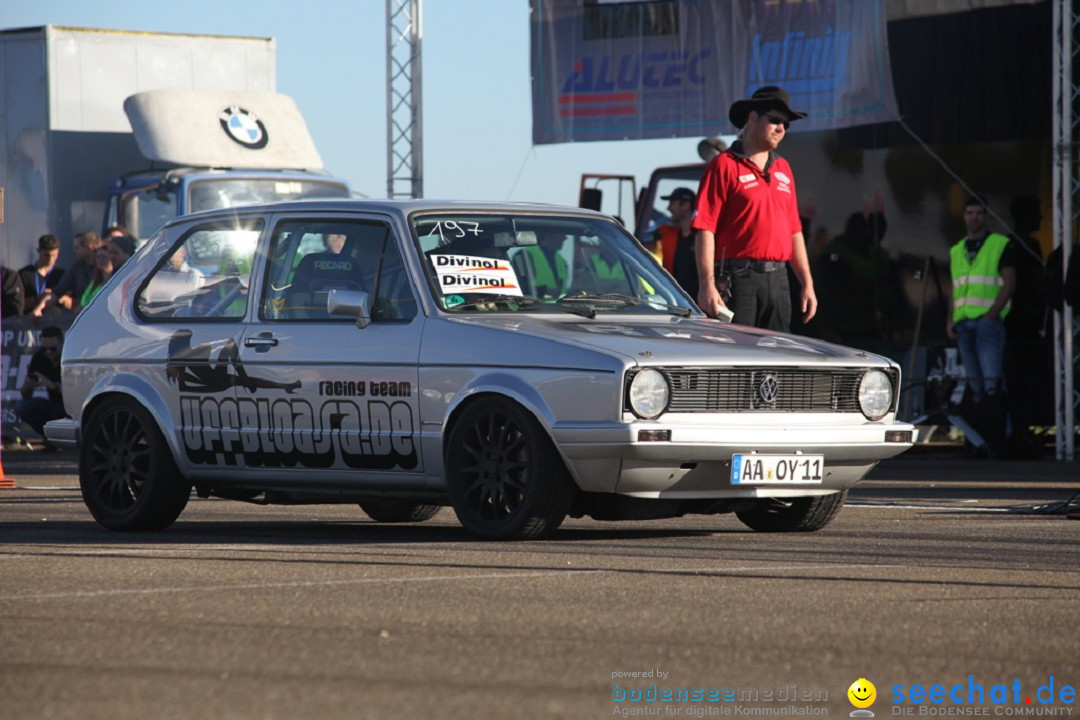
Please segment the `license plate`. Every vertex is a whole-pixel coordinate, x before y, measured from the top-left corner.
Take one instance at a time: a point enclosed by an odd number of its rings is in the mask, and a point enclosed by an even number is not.
[[[822,455],[779,455],[735,454],[732,459],[731,484],[820,484],[823,479],[824,460]]]

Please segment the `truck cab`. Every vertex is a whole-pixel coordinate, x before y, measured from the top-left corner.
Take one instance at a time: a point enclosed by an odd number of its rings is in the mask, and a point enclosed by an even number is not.
[[[201,211],[275,201],[315,198],[344,198],[352,196],[348,182],[328,175],[298,109],[290,97],[274,93],[163,90],[137,93],[123,103],[140,151],[152,163],[150,168],[126,173],[110,183],[103,226],[124,225],[136,238],[147,239],[171,218]]]

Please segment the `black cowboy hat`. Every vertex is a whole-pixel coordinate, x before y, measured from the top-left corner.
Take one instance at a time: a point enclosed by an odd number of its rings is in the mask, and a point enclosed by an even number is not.
[[[783,112],[792,120],[807,118],[807,113],[793,111],[789,106],[789,94],[781,88],[776,86],[764,86],[754,92],[751,98],[737,101],[732,105],[729,111],[729,119],[736,128],[743,128],[748,120],[748,114],[752,111],[761,112],[769,110],[778,110]]]

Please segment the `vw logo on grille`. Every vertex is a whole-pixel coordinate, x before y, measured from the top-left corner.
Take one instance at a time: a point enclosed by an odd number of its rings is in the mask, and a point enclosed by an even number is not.
[[[779,382],[775,375],[768,374],[763,377],[757,388],[758,395],[762,402],[768,405],[775,404],[779,391]]]

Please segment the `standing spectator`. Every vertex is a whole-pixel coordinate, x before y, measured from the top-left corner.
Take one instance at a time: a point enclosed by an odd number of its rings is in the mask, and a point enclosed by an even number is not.
[[[736,323],[786,332],[790,329],[791,303],[786,269],[789,261],[801,288],[799,310],[804,323],[816,314],[817,304],[797,203],[794,179],[790,165],[775,152],[792,122],[807,116],[790,108],[788,93],[776,86],[767,86],[756,90],[751,98],[736,101],[729,110],[729,120],[742,131],[733,146],[708,163],[699,187],[696,217],[692,226],[699,231],[696,252],[699,276],[698,298],[701,309],[713,317],[729,304]]]
[[[1005,346],[1005,320],[1011,309],[1011,299],[1016,286],[1014,251],[1007,236],[987,231],[985,204],[978,196],[966,200],[963,216],[968,235],[950,249],[950,267],[953,289],[946,329],[949,338],[956,340],[967,383],[972,390],[976,413],[989,448],[993,452],[997,450],[1004,435],[1003,372],[1003,358]]]
[[[129,235],[122,233],[114,233],[107,237],[107,248],[112,264],[113,272],[119,270],[122,266],[134,253],[136,248],[134,238]]]
[[[672,223],[663,225],[656,232],[656,239],[661,251],[662,264],[684,290],[693,298],[698,298],[698,273],[695,248],[695,239],[696,233],[692,227],[696,202],[696,195],[693,190],[685,187],[679,187],[660,199],[669,201],[668,210]]]
[[[1012,309],[1005,319],[1006,341],[1004,360],[1004,373],[1012,432],[1010,439],[1010,455],[1036,455],[1040,449],[1030,427],[1051,424],[1053,391],[1050,382],[1053,373],[1052,350],[1048,328],[1049,316],[1043,284],[1045,270],[1041,246],[1032,234],[1039,230],[1042,220],[1040,201],[1037,197],[1026,195],[1014,198],[1010,205],[1014,226],[1016,289],[1011,301]]]
[[[4,267],[0,267],[0,277],[2,277],[2,306],[0,306],[0,316],[5,318],[22,315],[24,300],[23,284],[17,271]]]
[[[65,272],[63,279],[54,289],[57,305],[67,310],[73,309],[77,304],[83,293],[92,281],[95,267],[97,249],[102,246],[102,241],[99,235],[93,231],[86,231],[75,236],[74,251],[76,262],[74,266]]]
[[[63,332],[55,326],[47,326],[41,332],[41,346],[32,356],[24,383],[20,389],[21,399],[16,402],[15,413],[39,434],[44,436],[44,425],[49,421],[66,417],[66,412],[63,404],[61,384],[61,355],[63,344]],[[39,387],[47,391],[47,398],[35,397],[34,393]]]
[[[47,233],[39,238],[37,248],[38,258],[36,262],[26,266],[19,271],[24,290],[24,314],[39,317],[53,306],[54,295],[53,291],[64,275],[64,270],[56,264],[59,254],[60,243],[57,237]]]
[[[104,246],[99,246],[95,254],[95,268],[90,282],[80,296],[74,308],[76,312],[80,311],[85,307],[97,296],[114,273],[111,257],[108,249]]]

